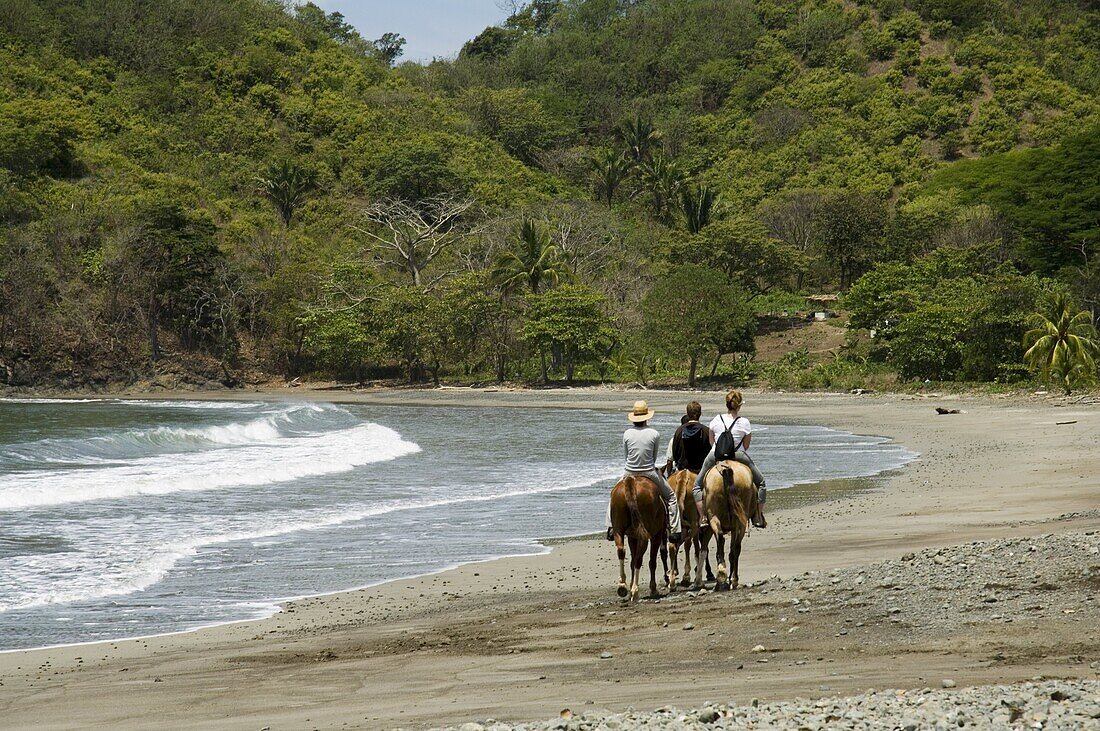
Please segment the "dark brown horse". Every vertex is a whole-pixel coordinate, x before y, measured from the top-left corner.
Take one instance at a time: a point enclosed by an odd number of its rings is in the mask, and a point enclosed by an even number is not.
[[[651,480],[639,475],[627,475],[614,486],[611,495],[611,515],[613,536],[620,564],[620,581],[617,594],[623,597],[629,596],[631,601],[637,601],[639,593],[638,580],[648,543],[650,551],[649,563],[651,576],[650,596],[658,596],[655,574],[658,551],[662,552],[662,559],[667,577],[667,555],[664,550],[667,533],[667,518],[666,507],[658,488]],[[625,571],[625,552],[624,541],[629,541],[631,553],[631,578],[628,586]]]
[[[715,589],[719,591],[737,587],[739,582],[738,567],[742,544],[748,528],[748,515],[754,514],[757,508],[757,492],[753,484],[751,471],[747,466],[735,461],[730,460],[718,463],[706,476],[704,483],[704,507],[711,530],[717,540],[717,557],[718,565]],[[728,570],[724,555],[725,536],[729,532],[731,541]],[[705,535],[701,541],[703,555],[707,554],[709,537]],[[697,554],[696,584],[701,584],[701,569]]]

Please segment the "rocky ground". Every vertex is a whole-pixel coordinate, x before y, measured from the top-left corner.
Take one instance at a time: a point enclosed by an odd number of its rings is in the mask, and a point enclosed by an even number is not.
[[[957,651],[964,641],[969,654],[982,656],[988,668],[1055,661],[1073,670],[1059,678],[1037,676],[1027,683],[962,686],[968,683],[945,676],[923,678],[928,687],[911,690],[871,690],[855,696],[708,705],[687,712],[665,707],[652,712],[605,713],[593,710],[562,711],[562,717],[540,723],[513,725],[486,720],[455,727],[465,731],[520,729],[644,729],[656,728],[903,729],[989,728],[1020,729],[1100,729],[1100,530],[982,541],[906,554],[900,559],[826,572],[810,572],[782,579],[775,577],[742,588],[740,611],[752,619],[753,631],[739,639],[755,645],[738,649],[737,670],[767,667],[767,663],[801,670],[800,666],[833,661],[831,649],[859,648],[858,652],[882,655]],[[664,627],[689,631],[709,629],[705,613],[691,612],[694,622],[677,624],[678,608],[722,601],[724,596],[705,591],[668,595],[657,601],[670,606]],[[1095,517],[1094,512],[1062,516],[1067,520]],[[799,636],[811,633],[818,639],[811,643]],[[823,685],[807,691],[829,690]]]
[[[1037,682],[994,686],[979,686],[958,690],[923,689],[876,691],[845,698],[801,699],[779,703],[739,705],[716,704],[688,712],[669,707],[646,713],[633,711],[605,716],[564,711],[557,720],[515,726],[491,721],[469,722],[456,728],[460,731],[584,731],[664,729],[781,729],[785,730],[834,729],[910,731],[921,729],[1040,729],[1078,731],[1100,728],[1100,682],[1094,680]]]

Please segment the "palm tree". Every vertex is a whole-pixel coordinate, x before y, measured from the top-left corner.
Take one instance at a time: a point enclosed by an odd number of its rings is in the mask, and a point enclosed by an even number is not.
[[[307,193],[313,190],[316,185],[315,177],[312,172],[289,160],[285,160],[281,163],[272,166],[265,175],[259,176],[256,179],[264,196],[270,200],[276,208],[285,225],[289,226],[294,213],[304,200]]]
[[[606,150],[601,153],[593,156],[588,160],[595,181],[598,199],[606,203],[609,209],[612,207],[614,197],[619,187],[631,174],[633,167],[633,163],[621,154],[611,150]]]
[[[654,214],[659,218],[667,218],[672,206],[683,184],[683,175],[679,167],[674,161],[662,154],[654,156],[641,167],[641,173],[644,184],[650,195]]]
[[[661,132],[656,129],[650,120],[637,116],[632,119],[622,123],[615,133],[625,148],[625,155],[636,164],[641,164],[649,160],[659,147],[662,137]]]
[[[699,185],[693,189],[685,187],[681,192],[681,206],[688,232],[692,234],[698,234],[711,221],[714,206],[718,196],[716,191],[706,185]]]
[[[1100,340],[1090,312],[1082,310],[1074,314],[1067,295],[1060,291],[1049,303],[1045,311],[1032,314],[1028,320],[1032,327],[1024,336],[1025,362],[1032,368],[1039,371],[1041,378],[1058,384],[1068,395],[1073,387],[1090,383],[1095,380],[1097,371],[1096,359],[1100,352]]]
[[[567,265],[561,257],[559,249],[552,241],[549,234],[534,221],[527,218],[518,228],[515,249],[505,252],[498,258],[493,274],[493,279],[505,292],[526,286],[532,294],[538,294],[543,283],[555,283],[568,274]],[[544,384],[549,382],[545,351],[540,351],[541,378]]]
[[[566,263],[561,259],[558,246],[552,242],[547,231],[539,226],[535,221],[528,219],[523,221],[517,230],[516,247],[501,254],[497,261],[493,276],[494,281],[505,290],[513,290],[520,287],[526,286],[532,294],[537,294],[544,283],[556,283],[567,271]]]

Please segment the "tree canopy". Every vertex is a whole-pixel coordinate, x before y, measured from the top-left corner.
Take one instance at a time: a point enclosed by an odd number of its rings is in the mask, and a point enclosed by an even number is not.
[[[0,11],[0,382],[98,385],[173,368],[232,384],[249,374],[426,380],[633,378],[655,344],[665,376],[696,378],[699,359],[752,351],[752,337],[810,294],[836,294],[850,317],[851,338],[836,358],[891,370],[906,379],[1017,379],[1030,377],[1020,345],[1031,315],[1061,290],[1092,320],[1100,299],[1100,10],[1090,3],[932,0],[539,0],[512,3],[512,15],[471,39],[455,59],[402,63],[402,28],[367,40],[339,13],[260,0],[117,0],[107,3],[13,0]],[[746,356],[727,375],[741,379],[757,373]],[[688,307],[689,292],[705,292],[711,308]]]

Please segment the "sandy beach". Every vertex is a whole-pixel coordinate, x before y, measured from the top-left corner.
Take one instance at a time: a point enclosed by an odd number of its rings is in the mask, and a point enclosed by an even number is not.
[[[531,720],[555,717],[564,709],[639,709],[844,694],[884,688],[918,688],[950,678],[961,687],[1036,678],[1100,678],[1100,585],[1061,576],[1058,555],[1083,572],[1100,559],[1089,552],[1100,526],[1100,408],[1090,400],[874,394],[862,396],[747,392],[744,414],[764,422],[817,424],[894,439],[922,456],[908,467],[879,477],[772,492],[768,529],[752,531],[740,561],[743,587],[730,593],[685,594],[628,606],[615,595],[618,568],[613,547],[601,537],[555,542],[548,554],[495,560],[361,590],[295,601],[272,618],[153,638],[0,654],[0,726],[7,728],[181,728],[262,729],[431,727],[481,719]],[[265,392],[229,391],[208,397],[313,399],[388,404],[485,405],[522,409],[587,408],[623,411],[639,396],[659,410],[678,414],[693,396],[712,414],[721,404],[721,394],[590,389],[535,391],[453,389],[355,392],[291,389]],[[988,577],[979,557],[1009,554],[967,548],[978,559],[938,558],[927,549],[1052,535],[1077,542],[1045,563],[1042,550],[1010,549],[1018,579]],[[953,571],[954,585],[939,585],[938,570]],[[932,570],[906,574],[925,555]],[[422,549],[438,556],[447,546],[434,544]],[[937,405],[962,412],[938,416]]]

